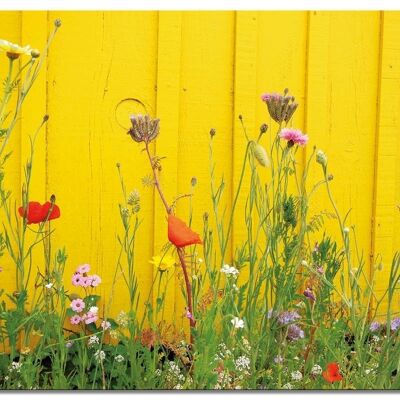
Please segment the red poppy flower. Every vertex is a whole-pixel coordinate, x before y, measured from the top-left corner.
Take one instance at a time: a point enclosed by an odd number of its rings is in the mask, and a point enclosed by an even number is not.
[[[343,378],[339,371],[339,364],[335,362],[331,363],[329,363],[326,370],[322,372],[322,375],[325,380],[330,383],[335,383],[333,382],[341,381]]]
[[[19,207],[18,211],[21,217],[25,217],[28,224],[35,224],[43,222],[49,220],[55,219],[60,217],[60,211],[59,207],[55,204],[50,202],[47,202],[42,205],[38,202],[32,201],[28,203],[27,211],[23,207]]]
[[[168,215],[168,237],[169,241],[173,243],[177,247],[183,247],[194,244],[202,244],[199,234],[198,234],[193,231],[181,220],[173,215]]]

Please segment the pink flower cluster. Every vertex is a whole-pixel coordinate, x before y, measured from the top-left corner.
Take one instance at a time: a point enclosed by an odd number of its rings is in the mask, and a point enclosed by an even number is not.
[[[304,134],[299,130],[290,128],[285,128],[281,130],[280,135],[279,133],[280,138],[284,139],[288,141],[288,146],[289,144],[292,146],[295,144],[301,145],[305,145],[308,141],[308,135]]]
[[[84,264],[80,266],[79,266],[75,272],[72,277],[72,284],[77,287],[82,287],[86,288],[91,287],[96,287],[101,283],[101,279],[97,274],[91,275],[86,274],[88,273],[90,269],[90,265],[88,264]]]
[[[77,325],[82,322],[83,322],[87,325],[93,323],[95,323],[98,319],[98,308],[96,307],[91,307],[87,312],[82,314],[82,315],[77,314],[73,315],[70,319],[71,324],[76,325]],[[83,312],[85,308],[85,304],[83,300],[81,299],[76,299],[71,302],[71,309],[76,312],[79,313]]]

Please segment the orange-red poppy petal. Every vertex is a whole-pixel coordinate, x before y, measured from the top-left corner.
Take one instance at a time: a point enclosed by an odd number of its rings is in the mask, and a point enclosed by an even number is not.
[[[177,247],[183,247],[194,244],[202,244],[199,234],[193,231],[181,220],[175,216],[169,214],[168,219],[168,237],[169,241]]]

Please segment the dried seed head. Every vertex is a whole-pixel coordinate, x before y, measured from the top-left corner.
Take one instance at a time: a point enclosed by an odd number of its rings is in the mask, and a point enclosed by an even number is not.
[[[132,126],[127,133],[131,136],[133,140],[139,143],[142,142],[149,143],[154,140],[158,136],[160,129],[160,120],[157,118],[153,119],[148,115],[133,115],[129,118],[131,119]]]
[[[270,115],[273,120],[279,123],[284,122],[282,121],[288,122],[292,117],[294,113],[298,106],[298,104],[294,102],[294,97],[288,94],[289,90],[286,88],[283,95],[276,93],[266,93],[261,96],[261,100],[267,104],[267,108]]]
[[[191,182],[191,186],[193,187],[197,185],[197,178],[196,177],[192,177]]]
[[[49,115],[45,114],[47,115],[44,115],[43,119],[43,123],[47,122],[49,119]]]
[[[216,131],[215,128],[212,128],[210,131],[210,137],[212,138],[216,135]]]
[[[54,22],[55,27],[57,28],[61,27],[62,23],[61,19],[57,18]]]
[[[127,203],[132,207],[132,213],[134,214],[139,212],[140,210],[140,195],[139,191],[135,189],[128,195]]]
[[[56,200],[56,197],[53,193],[50,198],[50,202],[53,204],[54,204]]]
[[[253,152],[254,156],[262,167],[268,167],[270,164],[270,162],[266,151],[262,145],[258,143],[253,142]]]

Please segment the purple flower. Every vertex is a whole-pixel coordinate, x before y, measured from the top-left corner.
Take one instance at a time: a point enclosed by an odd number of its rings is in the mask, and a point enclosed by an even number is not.
[[[391,330],[394,332],[398,330],[400,326],[400,317],[398,317],[394,319],[391,322]]]
[[[306,297],[312,300],[313,301],[315,301],[315,297],[311,288],[307,287],[303,293],[305,297]]]
[[[319,274],[323,275],[324,273],[324,268],[322,266],[318,266],[317,271]]]
[[[278,316],[278,320],[280,324],[285,325],[289,324],[296,321],[296,320],[300,319],[300,315],[295,311],[284,311]]]
[[[369,327],[370,332],[376,332],[380,330],[381,328],[381,324],[377,321],[373,321],[370,325],[370,329]]]
[[[288,329],[287,336],[289,340],[295,341],[299,339],[303,339],[304,337],[304,332],[300,327],[295,324],[293,324],[288,327]]]

